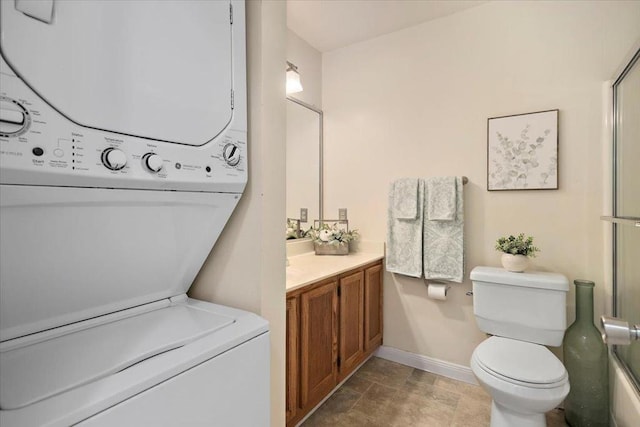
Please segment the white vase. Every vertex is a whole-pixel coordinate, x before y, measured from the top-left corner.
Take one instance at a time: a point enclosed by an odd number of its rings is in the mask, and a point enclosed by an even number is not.
[[[514,255],[506,253],[502,253],[501,262],[504,268],[511,272],[524,272],[529,264],[529,258],[524,255]]]

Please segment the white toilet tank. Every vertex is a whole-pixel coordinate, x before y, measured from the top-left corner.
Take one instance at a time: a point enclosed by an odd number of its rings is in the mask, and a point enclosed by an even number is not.
[[[561,345],[566,327],[566,296],[569,289],[568,279],[561,274],[544,272],[531,272],[517,273],[509,272],[501,268],[478,266],[472,270],[470,277],[473,283],[474,313],[478,325],[481,330],[490,334],[544,345],[557,346]]]

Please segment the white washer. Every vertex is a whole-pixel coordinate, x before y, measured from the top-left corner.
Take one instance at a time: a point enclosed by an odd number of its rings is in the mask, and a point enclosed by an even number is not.
[[[18,0],[0,2],[0,424],[4,427],[42,425],[192,425],[257,426],[269,424],[269,334],[267,322],[255,314],[188,298],[186,293],[239,200],[247,180],[245,35],[244,0],[195,2]]]

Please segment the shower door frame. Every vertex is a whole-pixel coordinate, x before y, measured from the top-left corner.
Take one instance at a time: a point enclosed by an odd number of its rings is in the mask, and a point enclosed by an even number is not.
[[[640,46],[637,46],[611,84],[612,108],[611,126],[612,130],[612,187],[611,202],[612,216],[604,216],[600,218],[612,223],[611,247],[612,253],[611,265],[612,279],[612,313],[614,317],[625,317],[624,313],[620,313],[618,281],[618,263],[619,259],[618,246],[618,235],[621,227],[636,226],[640,223],[640,217],[618,216],[619,212],[618,206],[619,202],[618,169],[619,157],[619,133],[618,128],[620,121],[620,113],[618,103],[618,86],[634,66],[640,66]],[[636,393],[640,394],[640,378],[636,377],[624,359],[618,353],[618,346],[613,345],[611,353],[614,357],[635,389]]]

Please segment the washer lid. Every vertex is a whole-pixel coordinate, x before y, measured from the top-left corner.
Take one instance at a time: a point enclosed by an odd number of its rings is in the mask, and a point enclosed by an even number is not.
[[[113,321],[108,321],[60,336],[17,348],[0,349],[0,409],[7,410],[20,408],[115,374],[146,360],[188,345],[204,337],[215,333],[234,324],[237,319],[186,305],[170,305],[169,300],[153,304],[161,308]]]
[[[501,268],[481,266],[473,268],[470,274],[471,281],[477,281],[535,288],[556,290],[561,291],[569,291],[569,285],[568,279],[562,274],[536,271],[532,272],[514,273]]]
[[[550,384],[559,382],[565,379],[567,374],[563,365],[547,348],[541,345],[499,337],[491,337],[479,345],[474,352],[474,357],[479,364],[503,378],[531,384]]]

